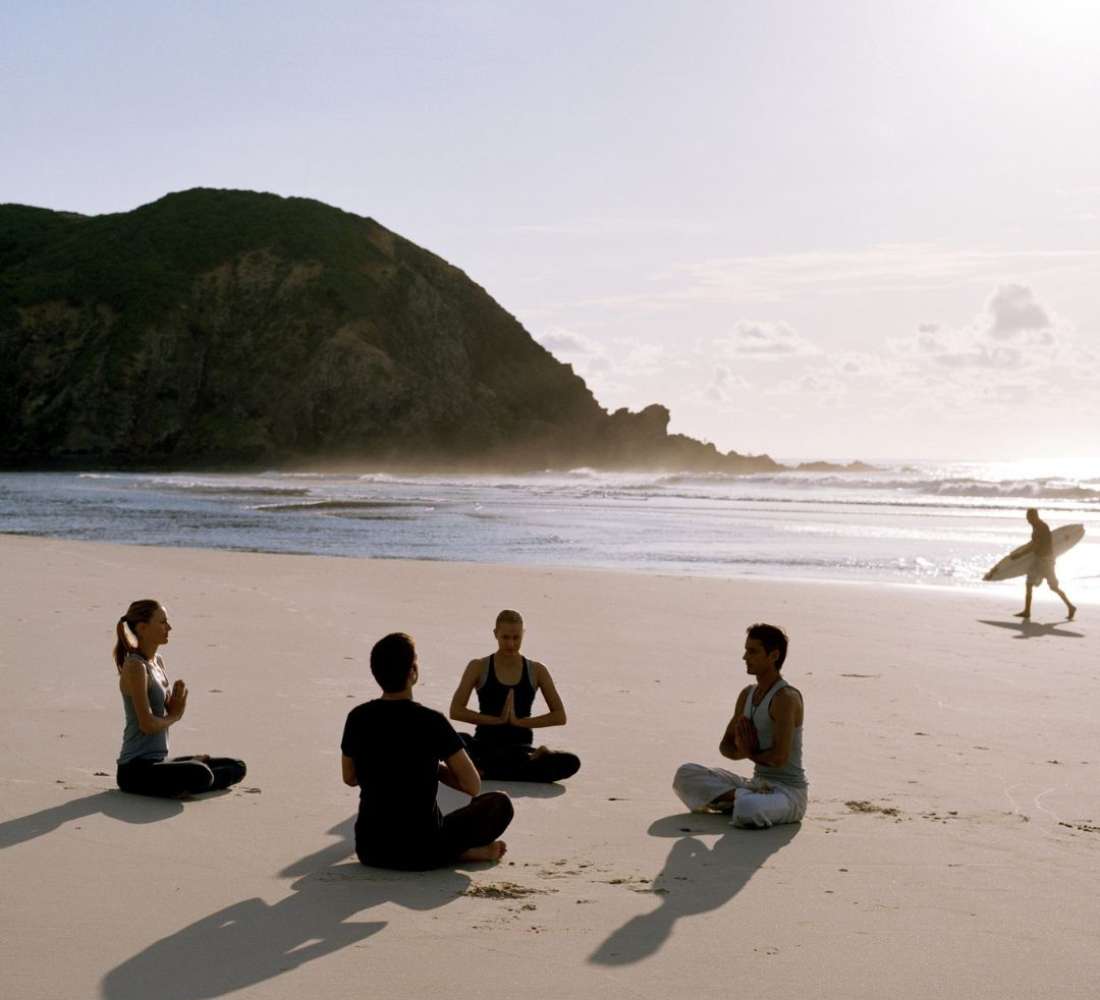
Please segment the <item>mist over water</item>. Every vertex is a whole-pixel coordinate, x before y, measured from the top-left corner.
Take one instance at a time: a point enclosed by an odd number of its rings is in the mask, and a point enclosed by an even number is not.
[[[113,542],[366,557],[430,559],[552,566],[580,566],[675,574],[905,583],[1014,588],[1021,582],[981,584],[983,572],[1030,535],[1023,509],[1037,505],[1050,525],[1084,523],[1087,538],[1058,561],[1059,574],[1069,595],[1100,596],[1100,462],[1058,466],[898,463],[871,473],[774,473],[744,476],[576,470],[528,475],[392,475],[381,472],[225,474],[37,473],[0,474],[0,531]]]

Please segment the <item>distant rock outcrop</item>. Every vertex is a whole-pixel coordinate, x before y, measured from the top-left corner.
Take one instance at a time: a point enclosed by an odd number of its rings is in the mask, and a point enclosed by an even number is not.
[[[341,461],[531,469],[582,465],[743,472],[780,468],[770,457],[720,453],[714,446],[667,432],[669,410],[655,404],[638,413],[604,411],[571,367],[559,362],[465,273],[371,220],[311,200],[240,191],[197,189],[167,196],[131,212],[90,217],[16,205],[0,205],[0,464],[6,467],[288,465]]]

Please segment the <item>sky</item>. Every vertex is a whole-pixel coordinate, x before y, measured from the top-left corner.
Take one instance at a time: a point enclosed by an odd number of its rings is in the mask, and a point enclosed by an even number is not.
[[[0,200],[93,214],[126,211],[173,191],[199,186],[248,189],[315,198],[376,220],[462,268],[559,359],[572,365],[606,408],[668,405],[673,429],[734,450],[783,458],[1029,460],[1097,456],[1100,427],[1100,6],[1089,0],[748,2],[605,0],[525,2],[79,2],[2,0],[0,15]]]

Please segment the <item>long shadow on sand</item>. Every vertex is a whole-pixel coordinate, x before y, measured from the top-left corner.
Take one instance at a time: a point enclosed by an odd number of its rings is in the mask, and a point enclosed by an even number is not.
[[[172,818],[182,812],[183,806],[179,801],[129,795],[117,790],[105,790],[81,798],[0,823],[0,849],[10,847],[49,833],[66,823],[100,814],[128,823],[143,824]]]
[[[460,896],[469,884],[468,876],[449,870],[409,873],[369,868],[356,862],[332,863],[352,850],[353,817],[329,830],[341,840],[286,867],[281,875],[302,875],[291,885],[292,893],[273,905],[257,897],[236,902],[156,942],[109,972],[102,981],[102,996],[108,1000],[200,1000],[219,996],[262,982],[368,938],[385,928],[387,921],[351,921],[351,916],[387,902],[418,911],[440,907]],[[364,995],[379,992],[364,984]]]
[[[678,838],[661,871],[652,884],[652,891],[658,895],[659,907],[651,912],[633,918],[610,935],[590,956],[589,961],[596,964],[617,966],[636,962],[655,953],[667,940],[677,920],[720,908],[732,899],[763,866],[768,858],[787,844],[799,830],[798,825],[784,825],[762,830],[730,828],[728,816],[688,814],[670,816],[652,823],[648,831],[651,836]],[[694,834],[721,834],[710,848]]]
[[[1017,631],[1016,639],[1026,639],[1050,636],[1068,638],[1084,638],[1084,633],[1069,630],[1058,626],[1066,624],[1065,619],[1055,622],[1043,623],[1018,619],[1005,621],[978,619],[980,623],[1000,628]]]

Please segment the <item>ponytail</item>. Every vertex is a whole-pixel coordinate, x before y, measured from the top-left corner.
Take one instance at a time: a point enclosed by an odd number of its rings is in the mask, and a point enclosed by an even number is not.
[[[113,656],[117,669],[120,673],[126,656],[138,652],[138,645],[131,643],[127,631],[127,627],[136,637],[136,624],[149,622],[160,605],[158,601],[151,599],[143,599],[131,603],[127,611],[118,621],[116,628],[117,641],[113,651]]]

